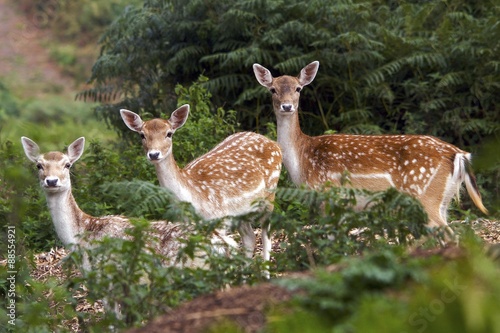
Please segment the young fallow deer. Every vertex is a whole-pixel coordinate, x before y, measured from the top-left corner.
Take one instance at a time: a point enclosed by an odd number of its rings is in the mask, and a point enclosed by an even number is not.
[[[40,184],[45,193],[48,206],[57,235],[64,245],[72,248],[76,245],[88,247],[88,242],[101,239],[105,236],[116,238],[129,238],[124,230],[134,227],[126,217],[112,215],[108,216],[96,217],[91,216],[82,211],[77,204],[72,194],[70,175],[70,168],[83,154],[85,139],[81,137],[69,145],[67,154],[56,151],[41,154],[38,145],[28,137],[22,137],[21,140],[26,156],[35,163],[38,170]],[[164,265],[178,265],[175,259],[183,244],[180,240],[188,237],[186,229],[179,223],[158,221],[151,223],[154,250],[164,258]],[[218,244],[222,246],[216,250],[222,252],[226,245],[236,246],[236,242],[225,236],[219,236],[216,232],[211,240],[213,244]],[[202,261],[195,260],[185,264],[179,263],[179,266],[203,266]],[[89,269],[88,263],[84,263],[83,269]]]
[[[305,66],[297,77],[287,76],[273,77],[269,70],[258,64],[253,65],[254,73],[258,82],[272,93],[272,102],[277,121],[277,137],[283,153],[283,162],[293,182],[298,185],[303,184],[312,188],[319,188],[328,181],[334,186],[341,186],[347,171],[348,183],[355,188],[377,191],[393,187],[418,199],[422,204],[429,217],[428,226],[444,228],[450,237],[453,233],[447,222],[447,210],[451,199],[465,180],[466,188],[474,203],[483,213],[488,214],[484,206],[471,167],[471,154],[434,137],[421,135],[355,135],[337,134],[312,137],[305,134],[300,130],[298,110],[300,93],[303,87],[311,83],[315,77],[320,63],[316,61]]]
[[[252,132],[241,132],[229,136],[209,152],[194,160],[182,169],[178,167],[173,155],[172,146],[172,136],[177,129],[184,125],[189,115],[189,105],[185,104],[174,111],[169,120],[156,118],[145,122],[136,113],[124,109],[119,110],[124,122],[131,130],[140,133],[147,158],[154,164],[160,185],[167,188],[181,201],[190,202],[198,213],[205,219],[212,219],[238,216],[260,209],[256,202],[261,199],[266,201],[265,209],[271,210],[281,170],[282,157],[279,145],[263,136]],[[255,246],[255,237],[250,223],[241,223],[239,230],[247,256],[252,257]],[[266,261],[270,259],[271,242],[269,234],[269,224],[262,220],[263,257]]]

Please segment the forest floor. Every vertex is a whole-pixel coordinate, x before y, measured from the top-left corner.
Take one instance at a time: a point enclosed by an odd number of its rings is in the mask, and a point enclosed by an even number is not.
[[[27,96],[34,97],[52,93],[57,90],[59,95],[73,99],[76,88],[71,77],[64,75],[60,67],[52,60],[48,51],[43,45],[44,40],[49,37],[47,31],[38,28],[36,22],[31,21],[15,9],[10,0],[0,0],[0,60],[0,77],[16,81],[9,83],[19,87],[24,87]],[[203,296],[185,304],[152,322],[145,329],[135,329],[130,332],[195,332],[224,317],[228,317],[236,321],[243,327],[245,332],[255,332],[261,329],[264,324],[264,310],[270,304],[287,300],[292,296],[290,292],[270,283],[265,283],[254,287],[244,286]],[[61,260],[68,253],[63,249],[59,248],[35,256],[36,267],[33,272],[33,276],[42,282],[49,277],[57,277],[63,280],[65,276],[60,267]],[[488,244],[500,243],[500,222],[482,219],[474,223],[473,227],[479,236]],[[101,303],[90,304],[85,301],[85,295],[74,295],[79,300],[77,311],[91,312],[103,312]],[[79,331],[78,322],[68,323],[74,332]]]

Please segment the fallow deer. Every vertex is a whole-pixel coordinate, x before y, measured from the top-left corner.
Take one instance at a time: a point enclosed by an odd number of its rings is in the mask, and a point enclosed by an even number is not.
[[[160,185],[169,189],[179,200],[191,203],[197,212],[205,219],[213,219],[240,216],[261,209],[256,203],[259,199],[266,201],[264,209],[271,210],[281,170],[282,160],[281,150],[277,143],[259,134],[248,132],[241,132],[229,136],[210,151],[194,160],[181,169],[175,161],[172,149],[172,137],[175,131],[184,125],[189,115],[189,105],[186,104],[175,110],[168,120],[156,118],[144,122],[139,115],[123,108],[120,112],[124,122],[131,130],[140,133],[147,159],[154,164]],[[239,230],[247,256],[252,257],[255,246],[255,237],[250,223],[241,223]],[[269,234],[269,224],[262,220],[263,257],[266,261],[270,259],[271,242]]]
[[[312,137],[303,133],[300,127],[298,113],[300,93],[303,87],[311,83],[317,74],[320,62],[316,61],[305,66],[297,77],[285,75],[274,78],[269,70],[258,64],[254,64],[253,68],[257,81],[271,92],[274,112],[277,120],[277,140],[282,149],[284,166],[295,184],[304,184],[311,188],[319,188],[328,181],[335,186],[341,186],[346,172],[349,185],[355,188],[377,191],[393,187],[412,196],[420,201],[428,216],[428,226],[444,228],[449,235],[454,235],[447,223],[447,212],[451,199],[465,181],[466,188],[474,203],[483,213],[487,214],[471,166],[471,154],[432,136],[418,135],[357,135],[337,134]]]
[[[21,140],[26,155],[37,167],[40,184],[45,194],[48,206],[57,235],[63,244],[72,248],[77,245],[88,248],[90,242],[101,239],[105,236],[116,238],[127,238],[126,229],[133,227],[128,218],[114,215],[98,217],[90,216],[81,210],[73,197],[70,176],[70,168],[83,154],[85,139],[81,137],[69,145],[67,154],[57,151],[40,154],[39,146],[33,141],[25,136]],[[177,265],[176,260],[178,252],[184,244],[180,241],[188,237],[187,230],[181,224],[163,221],[151,222],[153,249],[163,256],[165,265]],[[235,242],[228,237],[215,233],[211,240],[214,246],[222,246],[214,249],[221,252],[226,245],[236,246]],[[194,266],[204,266],[202,262],[197,259],[185,265]],[[84,263],[84,270],[88,268]]]

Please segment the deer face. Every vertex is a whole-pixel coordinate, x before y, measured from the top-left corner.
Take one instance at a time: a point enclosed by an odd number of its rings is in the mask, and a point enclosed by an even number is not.
[[[39,146],[33,141],[26,137],[22,137],[21,140],[25,153],[29,159],[35,163],[38,170],[40,183],[41,187],[47,192],[58,192],[70,190],[71,186],[70,173],[70,168],[81,156],[83,152],[85,139],[82,137],[74,141],[68,148],[67,154],[59,152],[51,152],[41,155],[39,153]]]
[[[157,118],[144,122],[136,113],[124,109],[120,110],[122,118],[126,125],[132,130],[139,133],[142,139],[142,143],[149,161],[153,163],[157,163],[163,160],[172,153],[172,137],[174,132],[179,128],[183,126],[189,114],[189,105],[183,105],[173,112],[169,120],[166,120]]]
[[[160,119],[154,119],[144,123],[140,132],[139,131],[141,137],[144,150],[149,161],[153,163],[158,162],[166,158],[171,153],[172,147],[172,138],[174,131],[168,121]]]
[[[302,88],[312,82],[316,74],[319,67],[319,62],[315,61],[302,69],[298,77],[286,76],[287,75],[274,78],[268,69],[258,64],[253,64],[254,73],[258,82],[269,90],[272,94],[273,108],[277,116],[294,114],[298,110],[300,95]]]
[[[273,107],[274,111],[278,114],[291,114],[297,111],[299,103],[300,93],[302,86],[298,80],[299,79],[289,76],[282,76],[273,80],[269,90],[272,94]]]
[[[38,170],[40,183],[41,187],[47,192],[57,192],[66,190],[71,187],[70,178],[70,168],[72,164],[67,156],[59,152],[49,152],[39,157],[36,162],[36,166]]]

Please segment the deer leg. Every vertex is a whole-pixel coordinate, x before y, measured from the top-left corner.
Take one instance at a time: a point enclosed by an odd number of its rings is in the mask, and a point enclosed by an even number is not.
[[[263,251],[263,258],[266,263],[269,262],[270,258],[271,246],[270,228],[270,224],[263,221],[261,224],[262,228],[261,234]],[[270,277],[269,266],[270,265],[266,264],[266,269],[263,273],[264,277],[267,279],[271,278]]]
[[[253,253],[254,251],[256,238],[251,225],[249,222],[244,222],[240,224],[239,229],[240,234],[242,238],[243,248],[244,246],[246,256],[249,258],[253,258]]]
[[[261,236],[262,237],[263,257],[264,261],[269,261],[270,259],[271,245],[272,245],[271,241],[270,232],[270,224],[268,223],[264,223],[264,222],[260,225],[262,225],[262,229]]]
[[[427,201],[422,203],[425,210],[428,216],[428,222],[427,224],[429,228],[435,229],[439,232],[444,232],[444,241],[439,241],[443,245],[450,243],[456,242],[456,236],[453,230],[449,226],[446,219],[447,217],[447,209],[449,204],[449,200],[446,202],[437,198],[431,198]]]

